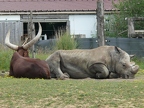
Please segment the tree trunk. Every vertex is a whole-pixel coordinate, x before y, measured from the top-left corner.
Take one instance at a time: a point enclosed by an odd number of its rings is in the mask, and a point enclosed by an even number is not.
[[[104,9],[103,0],[98,0],[97,3],[97,34],[98,42],[98,46],[104,46],[105,44],[104,30]]]
[[[35,28],[34,24],[32,20],[32,11],[30,11],[30,20],[28,24],[28,35],[30,39],[30,40],[34,38],[35,34]],[[32,58],[35,58],[35,49],[34,44],[31,49],[32,51]]]

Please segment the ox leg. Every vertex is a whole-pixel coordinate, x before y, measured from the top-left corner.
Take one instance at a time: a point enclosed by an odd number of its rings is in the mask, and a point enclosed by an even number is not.
[[[10,67],[9,76],[14,76],[13,68],[10,64]]]
[[[95,78],[100,79],[108,78],[109,74],[109,71],[105,65],[100,63],[96,63],[92,65],[91,65],[89,69],[90,71],[91,72],[95,74],[96,75]]]

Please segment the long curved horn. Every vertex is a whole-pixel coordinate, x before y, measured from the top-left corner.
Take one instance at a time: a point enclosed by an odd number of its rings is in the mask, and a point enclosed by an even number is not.
[[[10,36],[10,29],[7,34],[5,39],[5,43],[7,46],[8,47],[14,50],[17,50],[18,48],[18,46],[11,43],[10,42],[9,40]]]
[[[39,24],[39,30],[36,36],[37,37],[34,37],[31,41],[24,45],[23,46],[24,49],[27,49],[37,42],[38,40],[41,36],[42,32],[42,28],[40,24],[41,23],[37,23]]]
[[[22,46],[26,44],[29,38],[26,38],[25,41]]]

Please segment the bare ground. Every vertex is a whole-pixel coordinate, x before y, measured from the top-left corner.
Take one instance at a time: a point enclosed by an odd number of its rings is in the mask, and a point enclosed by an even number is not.
[[[136,80],[144,80],[144,74],[140,74],[142,75],[136,75],[134,79],[123,79],[119,78],[113,79],[93,79],[95,80],[104,81],[108,80],[109,81],[118,81],[127,80],[131,81]],[[9,76],[9,72],[7,71],[0,71],[0,77],[5,77]],[[75,79],[76,80],[92,80],[92,78],[86,78],[84,79]],[[68,78],[65,80],[74,80],[74,79],[70,79]],[[52,79],[53,79],[53,78],[52,77]]]

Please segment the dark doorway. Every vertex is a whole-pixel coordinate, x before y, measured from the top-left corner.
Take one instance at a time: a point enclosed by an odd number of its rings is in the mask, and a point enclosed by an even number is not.
[[[42,35],[46,35],[46,41],[47,39],[51,39],[55,38],[55,32],[59,30],[59,29],[66,30],[66,22],[41,22],[42,30]],[[23,34],[27,34],[27,24],[29,23],[25,23],[23,24],[24,32]],[[36,35],[38,31],[38,23],[34,23],[35,25]],[[44,37],[42,37],[42,40],[44,40]]]

